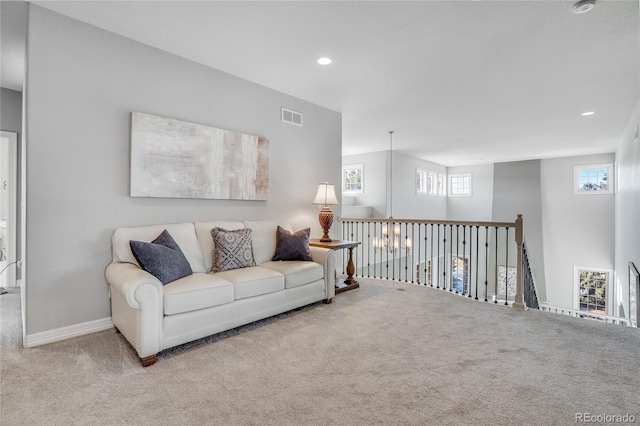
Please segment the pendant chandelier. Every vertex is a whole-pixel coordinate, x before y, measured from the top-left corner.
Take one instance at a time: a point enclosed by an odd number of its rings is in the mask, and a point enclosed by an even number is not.
[[[396,254],[399,251],[409,252],[412,245],[411,239],[405,236],[404,241],[401,235],[401,225],[390,223],[382,225],[381,234],[380,238],[374,237],[372,240],[372,245],[375,250],[381,250]],[[388,219],[393,219],[393,135],[394,131],[392,129],[389,133],[389,171],[387,179],[387,189],[389,205],[388,208]]]

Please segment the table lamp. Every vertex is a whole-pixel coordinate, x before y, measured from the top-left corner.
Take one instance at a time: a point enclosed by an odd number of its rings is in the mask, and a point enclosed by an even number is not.
[[[323,230],[323,235],[320,241],[323,242],[331,242],[332,240],[328,234],[333,221],[333,213],[329,206],[330,205],[338,205],[339,203],[335,194],[335,189],[334,185],[327,182],[318,184],[317,193],[313,204],[321,205],[323,206],[319,214],[319,223]]]

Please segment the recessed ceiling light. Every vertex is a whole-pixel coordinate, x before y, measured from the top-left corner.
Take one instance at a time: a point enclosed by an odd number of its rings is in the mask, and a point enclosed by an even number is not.
[[[595,7],[597,1],[593,0],[581,0],[576,3],[575,3],[573,7],[574,13],[579,14],[585,13],[591,10]]]
[[[588,111],[590,112],[585,112],[580,115],[584,116],[589,116],[594,114],[594,112],[592,111]]]
[[[327,65],[331,64],[332,60],[330,58],[326,57],[322,57],[317,60],[317,62],[318,64],[323,65]]]

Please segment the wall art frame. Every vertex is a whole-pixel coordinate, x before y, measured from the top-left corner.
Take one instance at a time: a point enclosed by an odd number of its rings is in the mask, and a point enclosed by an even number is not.
[[[269,141],[262,137],[242,133],[138,112],[131,112],[131,170],[130,193],[131,197],[189,198],[198,199],[263,200],[267,200],[269,179]]]

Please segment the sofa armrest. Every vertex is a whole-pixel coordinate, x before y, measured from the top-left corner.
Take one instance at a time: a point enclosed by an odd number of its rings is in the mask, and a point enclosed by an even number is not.
[[[106,280],[110,284],[112,316],[112,322],[136,350],[141,359],[157,354],[161,349],[163,309],[163,287],[160,281],[134,264],[114,262],[107,266],[105,273]]]
[[[325,291],[326,299],[332,299],[335,295],[336,273],[336,258],[334,250],[319,247],[309,246],[310,252],[313,261],[322,265],[324,269],[325,284],[326,286]]]
[[[118,291],[127,301],[130,307],[137,309],[141,308],[139,297],[136,297],[136,293],[140,286],[145,285],[149,285],[157,291],[157,296],[162,300],[162,283],[155,277],[134,264],[114,262],[108,265],[105,272],[106,279],[110,286],[111,291]]]

